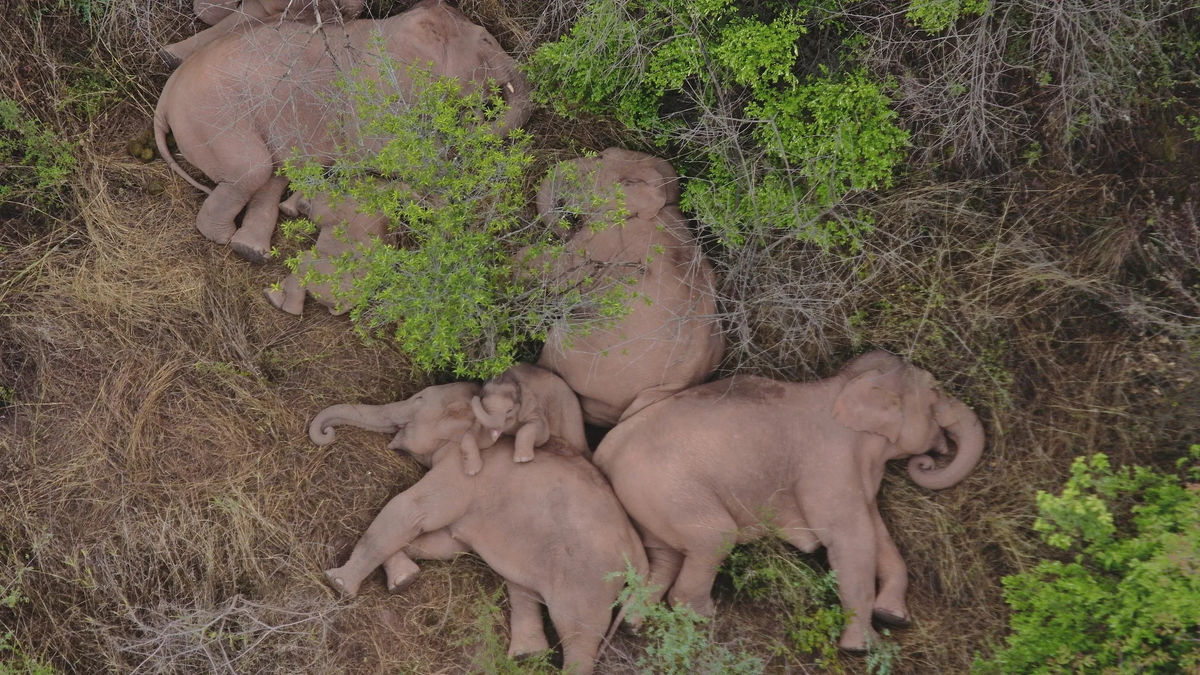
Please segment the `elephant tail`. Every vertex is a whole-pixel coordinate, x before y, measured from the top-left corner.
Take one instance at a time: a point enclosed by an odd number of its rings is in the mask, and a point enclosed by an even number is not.
[[[642,579],[647,579],[649,572],[649,565],[647,556],[640,536],[634,532],[634,540],[637,544],[634,548],[635,560],[632,561],[632,565]],[[601,657],[625,618],[628,608],[628,603],[623,603],[606,633],[597,653],[596,660]]]
[[[169,79],[155,112],[154,121],[154,131],[158,151],[170,168],[177,174],[193,186],[205,193],[211,195],[213,191],[195,180],[180,167],[167,145],[166,136],[170,128],[169,123],[166,118],[164,102],[169,94],[171,81]]]

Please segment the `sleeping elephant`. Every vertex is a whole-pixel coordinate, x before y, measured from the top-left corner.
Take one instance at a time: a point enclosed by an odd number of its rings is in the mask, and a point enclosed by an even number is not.
[[[303,215],[319,228],[314,250],[303,253],[296,271],[288,275],[278,286],[264,289],[265,298],[275,307],[293,315],[301,316],[306,295],[311,295],[335,316],[350,311],[334,293],[332,280],[305,281],[309,270],[321,275],[333,275],[339,271],[334,262],[346,256],[359,256],[364,248],[379,245],[388,232],[388,218],[380,213],[362,213],[356,199],[348,196],[333,205],[325,192],[309,200],[298,193],[280,205],[280,210],[290,216]],[[337,280],[342,297],[351,292],[357,273],[348,272]]]
[[[706,380],[721,362],[726,344],[717,315],[712,267],[701,252],[678,207],[679,190],[677,174],[667,161],[644,154],[611,147],[600,155],[563,163],[554,168],[541,186],[537,200],[539,215],[554,223],[565,213],[579,216],[571,228],[563,254],[550,263],[552,280],[567,284],[587,278],[603,278],[620,285],[632,295],[627,314],[610,325],[597,326],[583,336],[559,328],[551,329],[537,364],[561,376],[580,397],[586,422],[609,427],[657,400]]]
[[[564,441],[547,447],[560,449],[592,459],[584,431],[583,417],[577,396],[561,378],[540,367],[520,363],[483,385],[481,394],[470,401],[476,422],[484,434],[470,433],[464,436],[462,444],[464,472],[474,476],[482,467],[479,450],[488,447],[503,435],[514,436],[514,462],[533,461],[535,447],[543,447],[552,437]],[[480,445],[475,439],[481,436],[487,445]]]
[[[481,452],[484,468],[477,477],[466,477],[459,464],[459,440],[475,426],[470,402],[481,390],[475,383],[461,382],[425,388],[410,399],[382,406],[337,405],[320,412],[310,425],[310,438],[320,446],[334,441],[333,424],[350,424],[396,435],[389,446],[404,450],[430,469],[420,481],[390,500],[355,546],[347,564],[325,572],[333,588],[353,597],[365,577],[384,564],[390,590],[398,590],[411,583],[420,568],[408,557],[432,550],[432,557],[443,557],[471,548],[506,581],[510,593],[512,636],[510,656],[548,649],[539,606],[544,603],[563,644],[565,666],[578,675],[590,674],[603,639],[617,624],[610,612],[624,581],[606,576],[631,564],[642,574],[649,568],[638,535],[602,475],[585,459],[569,452],[550,452],[528,465],[512,462],[513,441],[506,437]]]
[[[296,153],[310,161],[330,165],[344,148],[358,147],[377,152],[380,140],[356,137],[355,99],[337,87],[343,76],[349,74],[380,83],[384,56],[397,63],[428,69],[432,77],[453,77],[462,80],[468,89],[494,81],[508,105],[500,129],[513,130],[525,122],[530,114],[529,86],[515,63],[488,32],[439,0],[426,0],[406,12],[384,20],[356,20],[315,30],[289,21],[276,26],[257,26],[217,39],[193,55],[168,79],[156,110],[154,124],[158,149],[176,173],[209,195],[197,216],[197,227],[204,236],[219,243],[230,243],[241,256],[256,262],[266,261],[287,180],[274,171]],[[167,130],[172,130],[181,154],[218,184],[211,191],[184,173],[165,148]],[[413,85],[411,73],[404,67],[384,70],[381,94],[408,93]],[[245,208],[241,229],[233,220]]]
[[[269,24],[278,24],[283,21],[304,23],[309,25],[331,23],[340,24],[358,17],[365,5],[364,0],[243,0],[239,1],[195,0],[194,9],[197,16],[211,27],[185,40],[170,45],[160,50],[160,56],[170,67],[176,67],[198,50],[220,37],[258,25]]]
[[[979,462],[986,438],[977,416],[961,402],[941,392],[932,375],[882,351],[860,355],[830,379],[798,384],[753,377],[726,378],[681,392],[622,422],[604,438],[594,457],[643,536],[651,568],[649,585],[659,587],[658,599],[669,589],[671,603],[689,605],[701,614],[712,614],[711,588],[718,569],[734,543],[750,541],[775,527],[790,544],[807,553],[825,545],[838,583],[842,606],[852,615],[839,643],[846,650],[861,650],[875,636],[870,619],[904,626],[910,619],[905,600],[907,569],[881,518],[876,501],[886,460],[908,458],[908,474],[919,486],[941,490],[960,482]],[[957,448],[950,464],[938,469],[927,452],[948,453],[947,435]]]

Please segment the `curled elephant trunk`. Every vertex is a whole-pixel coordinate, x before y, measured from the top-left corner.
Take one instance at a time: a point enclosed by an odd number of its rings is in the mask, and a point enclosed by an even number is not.
[[[490,429],[503,429],[505,420],[500,414],[493,415],[488,412],[483,405],[479,396],[474,396],[471,401],[471,406],[477,420],[481,424]]]
[[[379,406],[352,404],[342,404],[328,407],[317,414],[310,425],[309,430],[310,441],[319,446],[331,444],[335,438],[334,426],[346,424],[382,433],[396,433],[401,426],[395,422],[389,406]]]
[[[951,487],[962,481],[977,465],[980,460],[985,442],[984,430],[977,416],[966,405],[954,398],[946,396],[934,412],[936,421],[955,444],[957,451],[950,464],[941,468],[936,468],[933,458],[924,454],[910,458],[908,465],[909,477],[919,485],[928,489],[939,490]]]

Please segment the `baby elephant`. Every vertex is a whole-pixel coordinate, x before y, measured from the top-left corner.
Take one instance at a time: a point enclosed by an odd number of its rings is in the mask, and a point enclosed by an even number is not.
[[[212,26],[191,37],[163,48],[158,55],[172,68],[177,67],[194,52],[220,37],[258,25],[291,21],[309,24],[340,23],[357,18],[364,8],[364,0],[230,0],[194,0],[194,10],[198,18]]]
[[[301,316],[306,295],[310,295],[336,316],[350,310],[335,294],[332,280],[304,281],[310,270],[321,275],[333,275],[338,273],[334,260],[360,256],[363,249],[380,243],[388,231],[388,219],[380,213],[362,213],[356,200],[351,197],[344,198],[335,205],[331,205],[328,194],[320,194],[310,200],[297,193],[280,205],[280,210],[290,216],[303,215],[320,228],[314,250],[304,253],[295,273],[289,274],[278,286],[265,289],[263,294],[273,306],[292,315]],[[362,275],[347,273],[337,281],[341,298],[351,294],[355,280]]]
[[[704,615],[714,611],[710,594],[716,572],[732,546],[763,535],[765,515],[790,544],[807,553],[824,544],[838,583],[843,607],[851,617],[839,643],[845,649],[858,652],[876,637],[870,619],[903,626],[911,619],[905,603],[907,569],[881,518],[876,501],[886,460],[908,458],[909,477],[924,488],[943,489],[959,483],[979,462],[986,438],[977,416],[961,402],[941,392],[933,376],[887,353],[874,352],[857,357],[832,378],[796,385],[755,377],[734,377],[691,388],[642,410],[610,431],[595,453],[595,464],[609,477],[616,493],[642,534],[651,566],[649,585],[670,592],[671,603],[688,605]],[[949,464],[939,469],[926,451],[948,452],[946,436],[956,444],[956,454]]]
[[[605,633],[616,627],[611,610],[624,581],[606,578],[610,573],[624,571],[628,563],[644,574],[648,566],[640,540],[617,499],[598,471],[585,459],[568,450],[546,453],[536,462],[520,466],[512,461],[513,441],[505,437],[481,452],[484,469],[477,478],[468,479],[460,468],[458,440],[475,426],[470,402],[481,390],[475,383],[461,382],[426,388],[409,399],[383,406],[337,405],[320,412],[310,426],[310,438],[320,446],[334,441],[333,425],[346,423],[396,435],[390,447],[403,449],[430,469],[420,481],[391,500],[371,524],[344,566],[326,571],[331,584],[344,594],[354,596],[365,578],[376,568],[384,564],[390,590],[404,589],[420,571],[409,555],[440,557],[467,549],[473,550],[506,581],[510,597],[512,638],[509,654],[514,656],[548,649],[539,605],[545,604],[563,644],[565,666],[577,675],[590,675]]]
[[[479,450],[492,444],[503,434],[515,436],[513,460],[518,463],[534,460],[534,448],[544,446],[552,437],[564,441],[547,447],[560,449],[592,459],[584,433],[582,412],[576,394],[561,378],[542,368],[526,364],[518,364],[483,385],[482,396],[472,398],[471,406],[486,445],[480,446],[476,440],[478,433],[468,433],[462,439],[463,469],[469,475],[476,475],[482,467]]]

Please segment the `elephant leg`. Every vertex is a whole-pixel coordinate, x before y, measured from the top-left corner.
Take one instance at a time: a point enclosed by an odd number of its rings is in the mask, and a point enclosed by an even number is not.
[[[539,595],[533,590],[510,581],[506,581],[510,607],[510,625],[511,639],[508,653],[508,657],[518,657],[548,650],[550,646],[545,633],[541,610],[542,601]]]
[[[264,263],[268,261],[271,251],[271,242],[278,220],[280,199],[288,184],[288,178],[280,176],[272,176],[265,185],[253,194],[248,204],[241,228],[231,237],[230,244],[241,257],[251,262]]]
[[[237,230],[234,219],[250,199],[250,193],[236,183],[220,182],[202,205],[196,221],[197,228],[204,237],[218,244],[227,245]]]
[[[194,0],[193,5],[193,10],[197,17],[203,22],[208,25],[214,25],[236,10],[241,0]]]
[[[871,615],[875,597],[876,546],[874,526],[866,504],[844,504],[806,505],[805,514],[822,514],[820,518],[813,517],[814,523],[827,549],[830,566],[836,575],[841,603],[849,618],[838,645],[843,649],[852,652],[864,652],[869,642],[878,641],[878,636],[871,626]]]
[[[720,520],[698,523],[688,531],[694,536],[687,544],[682,565],[677,578],[667,595],[673,606],[688,605],[701,616],[712,617],[715,611],[711,596],[711,590],[720,566],[728,555],[737,539],[737,525],[727,513]]]
[[[514,462],[522,463],[531,461],[535,458],[534,451],[536,441],[546,429],[545,423],[540,420],[535,420],[522,425],[515,436],[513,459]]]
[[[639,536],[643,542],[648,561],[648,572],[645,583],[650,592],[646,600],[647,606],[654,606],[661,602],[678,577],[684,558],[683,554],[672,548],[656,536],[638,527]],[[638,614],[627,613],[624,621],[629,630],[636,634],[640,631],[645,617]]]
[[[671,385],[660,385],[641,391],[630,405],[620,414],[618,423],[623,421],[645,408],[680,391],[683,388]]]
[[[388,593],[396,594],[408,588],[418,577],[421,570],[414,560],[451,560],[459,555],[472,552],[470,547],[452,536],[448,529],[443,529],[420,535],[402,550],[386,560],[383,565],[387,580]]]
[[[905,598],[908,581],[906,565],[883,521],[876,505],[871,504],[871,512],[875,537],[878,590],[874,601],[872,613],[873,618],[881,623],[902,628],[911,625],[911,616],[907,610]]]
[[[611,428],[616,425],[621,416],[622,411],[609,404],[599,400],[585,397],[581,395],[580,402],[584,420],[588,424],[604,428]]]
[[[611,619],[610,598],[608,602],[589,603],[581,602],[566,607],[556,603],[548,604],[550,616],[563,645],[564,659],[564,672],[569,672],[575,675],[589,675],[593,673],[598,652]]]
[[[280,285],[280,288],[264,288],[264,295],[270,304],[276,308],[293,315],[298,316],[302,315],[306,292],[296,274],[289,274]]]
[[[239,11],[232,11],[214,24],[189,38],[170,45],[160,50],[159,55],[171,68],[177,67],[192,54],[219,38],[236,31],[251,23],[258,23],[254,19]]]
[[[460,486],[449,484],[433,474],[439,473],[435,469],[410,489],[392,498],[375,519],[354,548],[349,560],[343,566],[325,571],[327,578],[335,589],[350,597],[356,595],[363,580],[375,569],[411,544],[422,534],[447,527],[465,512],[467,503]]]

